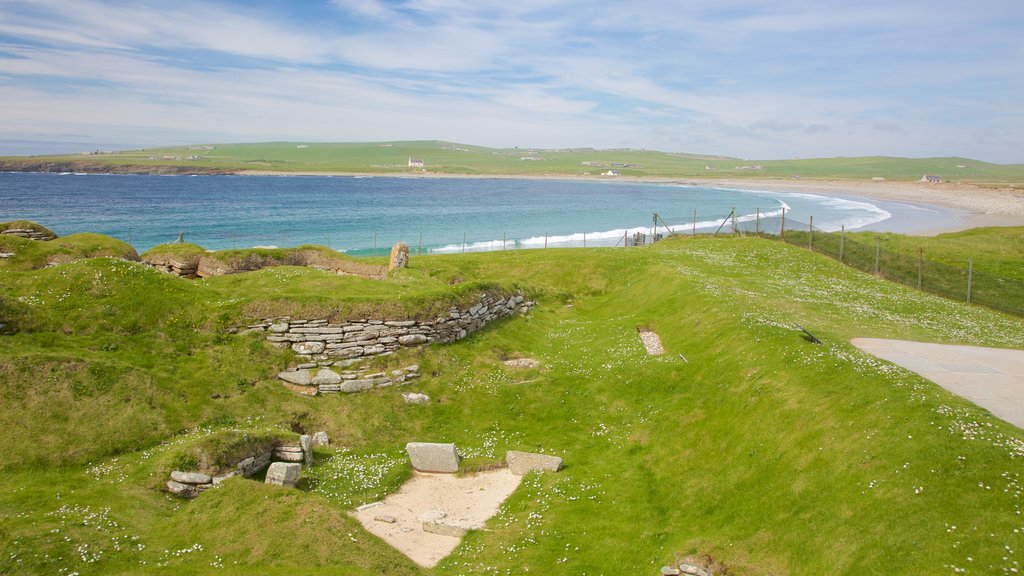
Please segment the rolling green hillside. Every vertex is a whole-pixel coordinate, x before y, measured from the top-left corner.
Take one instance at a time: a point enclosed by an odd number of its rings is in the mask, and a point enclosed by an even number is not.
[[[1020,319],[930,295],[861,273],[808,250],[764,238],[683,238],[639,248],[553,249],[413,257],[408,268],[379,281],[286,266],[195,281],[162,274],[140,263],[108,257],[82,259],[36,270],[14,265],[0,273],[0,418],[5,488],[0,495],[0,574],[33,574],[561,574],[651,575],[682,554],[708,554],[735,575],[1005,573],[1020,569],[1023,432],[912,373],[866,355],[849,344],[851,337],[880,337],[1024,348],[1024,324]],[[281,386],[273,375],[296,360],[291,352],[273,348],[259,335],[227,332],[269,314],[391,314],[455,302],[491,287],[522,290],[539,304],[530,314],[501,321],[455,344],[404,350],[369,363],[383,370],[418,362],[424,377],[412,384],[347,395],[303,397]],[[410,472],[403,445],[414,440],[454,442],[480,466],[498,460],[507,449],[543,450],[566,459],[561,473],[529,476],[484,529],[475,531],[434,570],[421,569],[363,529],[346,511],[394,490]],[[333,445],[316,449],[317,464],[294,491],[235,478],[189,502],[161,491],[167,472],[189,455],[237,440],[326,429]],[[657,331],[668,353],[648,357],[636,333],[639,325]],[[502,359],[537,358],[541,367],[517,372],[504,366]],[[432,402],[421,406],[403,403],[401,391],[425,392]],[[792,323],[810,328],[825,344],[812,344]]]
[[[962,158],[937,158],[917,159],[881,157],[775,160],[752,160],[640,150],[605,150],[583,149],[557,150],[525,149],[495,149],[437,141],[411,141],[376,143],[278,143],[197,145],[89,155],[21,157],[0,158],[0,170],[93,171],[191,173],[215,173],[249,171],[370,173],[407,173],[427,171],[438,174],[491,175],[599,175],[613,169],[624,176],[647,176],[705,178],[813,178],[917,180],[924,174],[936,175],[944,180],[993,184],[1024,183],[1024,165],[998,165]],[[409,159],[423,160],[424,167],[409,167]]]

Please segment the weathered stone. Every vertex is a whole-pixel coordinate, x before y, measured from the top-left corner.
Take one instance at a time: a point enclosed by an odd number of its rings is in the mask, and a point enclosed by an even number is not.
[[[427,521],[422,523],[422,528],[424,532],[453,537],[460,538],[466,534],[467,530],[464,528],[443,522],[433,521]]]
[[[418,364],[412,364],[402,369],[408,373],[417,373],[421,370]]]
[[[283,452],[302,453],[303,449],[300,445],[290,444],[278,446],[273,449],[276,451]]]
[[[382,514],[375,516],[374,520],[380,522],[386,523],[393,524],[397,522],[397,520],[394,516]]]
[[[281,461],[286,462],[295,462],[300,463],[304,461],[304,455],[300,452],[286,452],[274,451],[274,458]]]
[[[230,478],[240,475],[240,472],[236,470],[227,473],[223,475],[212,477],[212,485],[218,485]]]
[[[343,382],[340,389],[342,392],[349,393],[357,392],[370,389],[372,388],[374,384],[373,380],[363,379],[358,379],[354,380],[348,380]]]
[[[292,349],[297,353],[302,354],[317,354],[322,353],[325,349],[325,344],[321,342],[312,341],[314,342],[297,342],[292,345]]]
[[[311,384],[312,379],[310,370],[306,369],[301,370],[287,371],[278,373],[278,378],[289,383],[302,386],[307,386]]]
[[[304,463],[307,468],[313,466],[313,440],[311,435],[301,435],[299,441],[303,451]]]
[[[176,482],[195,485],[200,484],[208,484],[212,482],[212,478],[209,475],[196,472],[171,471],[171,479]]]
[[[671,566],[662,566],[660,573],[663,576],[679,576],[681,573],[679,569]]]
[[[679,564],[679,572],[688,576],[713,576],[712,572],[706,568],[689,563],[684,562],[684,563]]]
[[[296,487],[301,473],[301,465],[292,463],[274,462],[269,466],[266,476],[265,483],[275,485],[289,487]]]
[[[382,345],[373,345],[365,347],[363,351],[363,355],[375,355],[380,354],[386,351],[386,348]]]
[[[403,398],[406,403],[415,404],[425,404],[429,402],[430,398],[426,394],[418,393],[402,393]]]
[[[327,431],[318,431],[312,435],[312,440],[313,446],[325,446],[329,445],[329,439]]]
[[[405,321],[386,321],[385,324],[386,326],[395,327],[413,327],[418,323],[414,320],[407,320]]]
[[[316,375],[312,380],[312,385],[323,385],[340,384],[342,380],[341,376],[337,373],[327,368],[319,370]]]
[[[278,334],[287,332],[289,328],[289,324],[286,322],[282,322],[280,323],[274,323],[269,326],[269,332]]]
[[[322,394],[339,393],[341,390],[341,384],[329,385],[324,384],[317,387],[317,390]]]
[[[455,445],[450,443],[433,443],[409,442],[406,447],[412,465],[415,470],[422,472],[447,473],[454,473],[458,471],[459,457]]]
[[[425,335],[419,334],[407,334],[409,335],[400,336],[398,339],[398,343],[404,346],[412,346],[426,343],[428,339]]]
[[[504,365],[511,368],[538,368],[540,364],[539,360],[527,358],[517,358],[504,361]]]
[[[171,493],[184,498],[195,498],[199,493],[195,485],[177,482],[173,480],[169,480],[166,484],[167,490]]]
[[[563,462],[562,458],[543,454],[515,451],[508,451],[506,454],[506,462],[511,472],[517,475],[523,475],[535,470],[542,471],[552,471],[557,472],[561,467]]]
[[[317,367],[317,363],[311,362],[307,362],[309,363],[303,363],[296,366],[296,368],[300,370],[305,369],[310,369],[315,368]]]
[[[409,249],[407,244],[401,242],[394,245],[391,251],[389,263],[389,271],[398,268],[403,268],[407,267],[409,260]]]
[[[363,353],[363,348],[360,346],[352,346],[354,347],[343,348],[345,349],[332,350],[329,354],[333,356],[344,358],[355,358],[361,356]]]

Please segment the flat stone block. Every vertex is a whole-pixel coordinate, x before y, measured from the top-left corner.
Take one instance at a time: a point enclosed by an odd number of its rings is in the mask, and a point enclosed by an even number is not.
[[[332,370],[327,368],[323,368],[318,371],[316,375],[312,380],[312,385],[325,385],[340,384],[342,380],[340,375]]]
[[[557,472],[561,467],[563,462],[562,458],[543,454],[515,451],[508,451],[506,454],[506,462],[511,472],[517,475],[524,475],[531,471],[550,471]]]
[[[342,383],[340,389],[343,392],[348,393],[357,392],[373,388],[374,383],[373,380],[361,379],[357,379],[355,380],[347,380]]]
[[[179,483],[196,485],[199,484],[208,484],[212,482],[212,479],[209,475],[196,472],[171,471],[171,480]]]
[[[274,462],[269,466],[266,476],[265,483],[274,485],[290,487],[295,487],[299,479],[301,472],[301,465],[294,463]]]
[[[173,480],[169,480],[166,485],[168,491],[171,493],[184,498],[195,498],[199,493],[195,485],[177,482]]]
[[[312,376],[310,370],[306,369],[301,370],[287,371],[281,372],[278,374],[278,378],[289,383],[302,386],[307,386],[311,384],[312,380]]]
[[[433,443],[409,442],[406,447],[412,465],[415,470],[423,472],[444,473],[454,473],[458,471],[459,463],[459,457],[455,445],[451,443]]]
[[[466,534],[467,530],[464,528],[438,521],[426,521],[421,525],[424,532],[453,537],[460,538]]]
[[[322,353],[325,349],[325,344],[322,342],[315,342],[297,342],[292,345],[292,349],[299,354],[317,354]]]

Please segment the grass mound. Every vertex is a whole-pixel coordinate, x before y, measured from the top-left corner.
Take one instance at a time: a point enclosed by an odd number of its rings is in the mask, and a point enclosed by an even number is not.
[[[373,264],[320,246],[306,245],[293,248],[253,248],[226,250],[211,252],[193,244],[161,244],[142,254],[143,261],[156,266],[195,270],[198,277],[209,277],[248,272],[270,267],[285,266],[304,266],[332,272],[376,279],[383,279],[389,273],[386,265]]]
[[[38,233],[44,236],[55,238],[58,237],[54,232],[42,225],[32,221],[26,220],[14,220],[16,221],[4,222],[0,222],[0,234],[12,230],[26,230]]]
[[[132,246],[120,240],[103,235],[90,233],[78,233],[45,242],[36,241],[9,235],[0,235],[0,252],[13,255],[0,260],[0,270],[33,270],[90,258],[109,257],[133,261],[139,261],[139,256]]]

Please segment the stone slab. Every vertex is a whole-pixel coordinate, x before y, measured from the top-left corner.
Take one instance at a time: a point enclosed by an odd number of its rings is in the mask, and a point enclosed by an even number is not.
[[[312,381],[312,376],[310,370],[306,369],[280,372],[278,378],[291,384],[303,386],[309,386]]]
[[[458,471],[459,463],[459,457],[455,445],[451,443],[437,443],[411,442],[405,446],[411,462],[414,469],[421,472],[446,473],[454,473]]]
[[[543,454],[515,451],[508,451],[506,454],[506,462],[510,470],[517,475],[524,475],[532,471],[550,471],[557,472],[561,467],[563,462],[562,458]]]
[[[301,474],[301,465],[296,463],[274,462],[269,466],[266,476],[265,483],[268,484],[289,487],[296,487]]]
[[[196,485],[199,484],[208,484],[212,482],[211,476],[202,473],[194,472],[172,471],[171,474],[171,480],[179,483]]]

